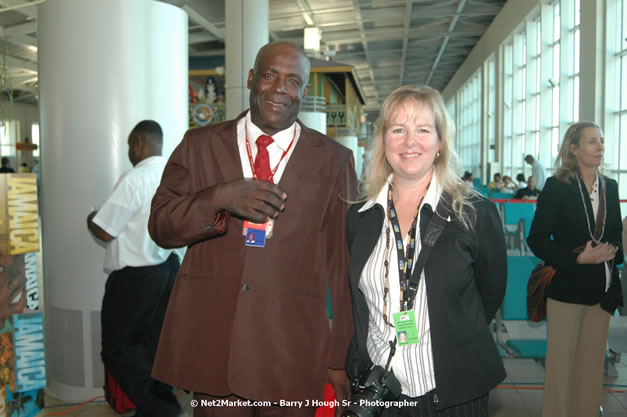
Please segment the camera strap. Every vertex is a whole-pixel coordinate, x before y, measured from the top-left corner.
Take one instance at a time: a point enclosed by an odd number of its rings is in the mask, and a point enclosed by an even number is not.
[[[440,198],[435,211],[432,216],[423,235],[421,247],[419,254],[406,290],[403,298],[410,311],[413,307],[419,282],[427,260],[432,250],[439,238],[446,224],[451,221],[450,215],[449,202],[451,198],[450,194],[444,191]],[[389,371],[390,364],[396,350],[397,338],[395,337],[393,341],[390,341],[390,353],[386,364],[385,369]]]

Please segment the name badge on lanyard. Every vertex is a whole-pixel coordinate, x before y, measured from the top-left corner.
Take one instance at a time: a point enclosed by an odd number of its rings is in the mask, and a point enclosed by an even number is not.
[[[245,246],[261,247],[265,246],[266,239],[271,238],[274,222],[272,219],[262,224],[254,223],[247,220],[244,221],[243,230],[243,236],[245,236]]]
[[[415,316],[415,310],[410,310],[392,314],[395,327],[397,339],[399,346],[414,344],[419,344],[419,338]]]

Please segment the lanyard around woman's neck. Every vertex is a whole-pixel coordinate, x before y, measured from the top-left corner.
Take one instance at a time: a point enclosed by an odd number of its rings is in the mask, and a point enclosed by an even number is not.
[[[384,320],[388,325],[392,326],[387,313],[388,309],[389,291],[389,264],[391,251],[390,244],[390,228],[392,228],[395,238],[395,244],[397,251],[398,268],[399,272],[400,298],[400,307],[401,311],[406,311],[407,307],[407,300],[404,296],[408,287],[409,279],[413,271],[413,267],[416,244],[417,226],[417,220],[420,208],[429,187],[428,185],[416,209],[416,213],[412,222],[408,235],[408,241],[406,249],[404,246],[397,213],[392,196],[392,188],[390,184],[388,191],[387,229],[386,227],[386,255],[384,263],[385,268],[384,287],[384,307],[383,314]]]

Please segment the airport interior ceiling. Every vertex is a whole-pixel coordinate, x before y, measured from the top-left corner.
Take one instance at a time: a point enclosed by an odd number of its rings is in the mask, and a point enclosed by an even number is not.
[[[505,0],[269,0],[269,37],[271,41],[284,40],[303,45],[304,27],[317,27],[321,33],[320,50],[314,54],[319,58],[351,65],[355,67],[366,101],[366,111],[376,111],[389,93],[403,84],[427,84],[439,90],[443,89],[505,4]],[[13,92],[13,101],[36,104],[38,99],[37,52],[37,5],[46,0],[0,0],[0,37],[5,58],[3,68]],[[225,55],[225,0],[162,0],[185,10],[189,17],[189,56],[208,56]]]

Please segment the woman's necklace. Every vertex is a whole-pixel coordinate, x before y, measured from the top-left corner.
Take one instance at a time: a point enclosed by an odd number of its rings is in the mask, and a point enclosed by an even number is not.
[[[582,202],[584,209],[588,230],[591,238],[596,244],[601,244],[600,240],[604,233],[605,225],[605,221],[603,222],[601,232],[598,239],[595,238],[592,230],[589,218],[589,214],[587,210],[587,206],[585,200],[581,183],[584,179],[580,177],[577,177],[577,182],[579,189]],[[606,205],[602,208],[604,209],[603,217],[605,220],[606,212]],[[598,192],[604,192],[601,188]],[[598,177],[595,181],[600,181]]]

